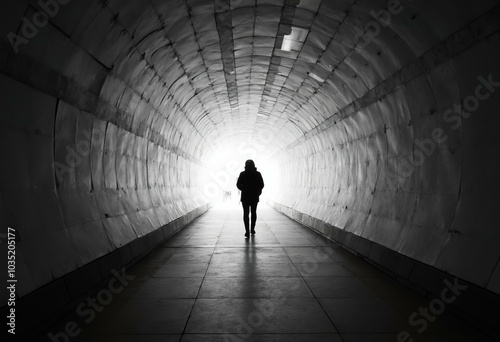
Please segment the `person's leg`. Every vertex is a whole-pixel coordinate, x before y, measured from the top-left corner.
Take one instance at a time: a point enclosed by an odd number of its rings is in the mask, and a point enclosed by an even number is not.
[[[245,236],[248,237],[249,233],[249,217],[250,205],[247,203],[243,203],[242,201],[243,211],[243,219],[245,227],[245,232],[246,230]]]
[[[257,214],[256,209],[257,211],[257,206],[258,202],[254,203],[252,203],[251,208],[251,234],[255,234],[255,226],[257,218]]]

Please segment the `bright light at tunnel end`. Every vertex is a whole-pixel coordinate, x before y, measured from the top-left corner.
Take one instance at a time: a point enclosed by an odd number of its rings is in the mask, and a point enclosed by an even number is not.
[[[206,172],[202,172],[200,176],[199,181],[202,191],[202,197],[203,201],[208,202],[214,207],[225,206],[235,207],[239,205],[240,193],[236,186],[237,179],[239,175],[244,169],[244,165],[246,160],[250,159],[254,160],[258,171],[262,174],[265,185],[261,196],[260,201],[264,202],[271,198],[276,194],[279,187],[279,167],[278,163],[269,158],[270,151],[268,149],[269,144],[274,138],[272,134],[258,133],[255,138],[250,139],[240,140],[236,143],[227,145],[216,149],[214,153],[209,156],[206,163]]]

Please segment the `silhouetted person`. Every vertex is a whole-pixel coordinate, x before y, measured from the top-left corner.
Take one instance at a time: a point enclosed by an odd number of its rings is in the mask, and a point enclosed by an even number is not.
[[[264,186],[263,178],[256,168],[253,160],[247,160],[245,163],[245,171],[241,172],[236,183],[238,189],[241,190],[241,200],[243,208],[243,219],[245,227],[245,237],[249,238],[249,213],[251,210],[251,235],[255,234],[255,225],[257,217],[256,210],[260,195]]]

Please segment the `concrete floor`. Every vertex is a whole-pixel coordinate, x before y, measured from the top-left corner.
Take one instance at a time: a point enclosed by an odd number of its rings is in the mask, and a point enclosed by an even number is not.
[[[333,243],[267,206],[260,204],[255,236],[245,240],[240,207],[212,209],[159,247],[127,271],[126,286],[113,285],[117,293],[110,298],[100,297],[98,309],[92,313],[88,306],[64,319],[50,330],[54,341],[193,341],[347,341],[351,342],[410,341],[397,336],[406,330],[415,341],[490,341],[472,327],[446,312],[437,316],[420,334],[415,330],[424,324],[421,319],[417,327],[409,325],[409,317],[421,307],[428,307],[429,302]],[[74,322],[66,332],[69,322]]]

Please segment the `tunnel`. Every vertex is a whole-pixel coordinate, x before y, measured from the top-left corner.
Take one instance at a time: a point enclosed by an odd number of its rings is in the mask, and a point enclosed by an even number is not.
[[[32,338],[76,307],[85,298],[156,248],[205,217],[228,211],[241,220],[236,180],[247,159],[253,159],[265,182],[260,206],[270,226],[275,216],[306,229],[428,299],[438,298],[448,283],[462,284],[468,289],[446,308],[495,340],[500,333],[500,230],[496,215],[500,205],[499,155],[500,97],[500,2],[496,0],[370,0],[8,0],[2,2],[0,50],[1,161],[0,208],[2,259],[8,277],[2,291],[3,332],[18,340]]]

